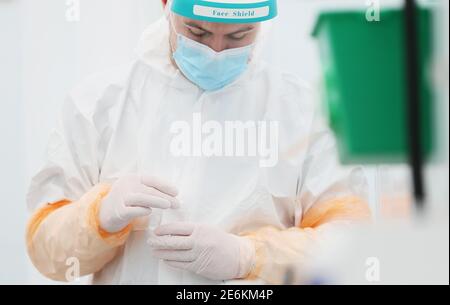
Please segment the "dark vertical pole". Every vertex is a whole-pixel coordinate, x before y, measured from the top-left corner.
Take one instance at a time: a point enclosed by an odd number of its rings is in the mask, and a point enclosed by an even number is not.
[[[418,209],[422,209],[424,204],[423,164],[421,128],[420,101],[420,74],[419,37],[418,11],[415,0],[405,0],[405,26],[406,48],[406,68],[407,92],[406,97],[408,124],[408,133],[409,155],[414,188],[414,195],[416,203]]]

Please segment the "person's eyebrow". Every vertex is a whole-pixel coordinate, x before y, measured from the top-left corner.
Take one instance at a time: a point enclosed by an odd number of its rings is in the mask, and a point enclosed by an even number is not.
[[[189,27],[195,28],[199,30],[203,31],[209,34],[211,34],[213,33],[209,31],[196,24],[192,22],[185,22],[185,25]]]

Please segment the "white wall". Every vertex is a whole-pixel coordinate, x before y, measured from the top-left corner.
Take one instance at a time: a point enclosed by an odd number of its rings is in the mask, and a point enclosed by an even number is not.
[[[60,0],[23,0],[24,4],[21,13],[23,21],[22,25],[23,39],[22,54],[24,70],[22,82],[24,94],[26,130],[26,143],[35,152],[43,152],[50,129],[54,126],[55,121],[67,92],[81,80],[91,74],[129,61],[133,56],[133,51],[141,33],[146,26],[161,15],[161,5],[159,0],[79,0],[80,6],[80,22],[67,22],[66,13],[73,7]],[[34,173],[41,164],[39,156],[29,153],[26,157],[27,172]]]
[[[19,3],[15,1],[1,1],[0,6],[0,102],[1,107],[0,114],[0,196],[1,200],[0,241],[0,283],[22,283],[26,278],[26,274],[24,238],[25,217],[26,213],[24,202],[24,192],[25,188],[23,172],[24,168],[24,162],[23,145],[24,141],[23,116],[23,104],[21,99],[20,68],[20,57],[19,53],[21,40],[20,29],[20,17]]]

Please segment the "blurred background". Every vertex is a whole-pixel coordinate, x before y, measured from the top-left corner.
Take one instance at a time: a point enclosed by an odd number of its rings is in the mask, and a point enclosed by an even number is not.
[[[3,141],[0,147],[0,204],[2,218],[0,222],[0,284],[30,284],[53,283],[38,275],[27,258],[24,240],[26,221],[29,215],[25,202],[26,191],[31,177],[42,164],[47,141],[67,92],[81,80],[92,73],[125,63],[134,58],[134,49],[143,30],[162,15],[161,0],[0,0],[0,99],[2,107],[0,111],[0,137]],[[361,0],[340,1],[314,0],[279,0],[280,17],[274,22],[265,58],[283,69],[296,74],[316,87],[320,85],[321,71],[318,50],[311,33],[319,9],[330,4],[335,10],[349,7],[367,8],[367,1]],[[370,203],[377,221],[393,216],[405,220],[414,218],[410,210],[408,168],[404,166],[366,166],[366,173],[370,183]],[[447,272],[442,279],[448,281],[448,116],[442,119],[442,134],[440,134],[445,152],[438,165],[431,165],[426,168],[427,182],[434,196],[430,213],[442,220],[447,240],[442,253],[447,260]],[[441,91],[443,108],[448,115],[448,1],[434,1],[441,7],[437,27],[439,31],[437,62],[436,78]],[[405,203],[398,205],[387,203],[406,195]],[[400,1],[387,1],[380,1],[380,5],[399,5]]]

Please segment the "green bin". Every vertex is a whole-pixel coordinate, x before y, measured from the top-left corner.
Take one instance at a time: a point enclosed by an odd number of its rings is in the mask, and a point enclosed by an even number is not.
[[[366,21],[366,12],[360,11],[324,12],[320,14],[312,34],[318,42],[324,75],[324,100],[331,127],[337,137],[340,159],[344,164],[357,163],[390,163],[407,162],[409,157],[407,109],[407,91],[404,13],[402,9],[381,11],[380,21]],[[422,8],[418,11],[419,31],[418,35],[420,58],[421,103],[420,108],[422,125],[421,129],[422,151],[426,160],[433,152],[433,121],[434,101],[431,78],[432,50],[432,15],[429,9]]]

